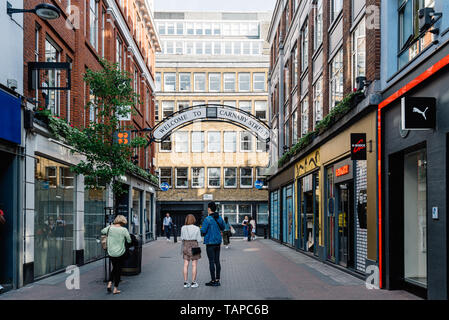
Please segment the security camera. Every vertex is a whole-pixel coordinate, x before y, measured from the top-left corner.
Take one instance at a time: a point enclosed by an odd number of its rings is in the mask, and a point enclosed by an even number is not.
[[[7,86],[13,90],[15,91],[18,87],[17,80],[13,79],[7,79]]]

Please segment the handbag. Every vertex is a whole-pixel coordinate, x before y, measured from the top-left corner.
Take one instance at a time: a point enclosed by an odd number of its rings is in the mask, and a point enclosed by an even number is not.
[[[191,250],[192,255],[196,255],[201,254],[201,248],[199,247],[192,247]],[[188,235],[189,239],[191,238],[189,233]]]
[[[231,234],[233,234],[233,236],[236,232],[232,225],[230,227]]]
[[[108,231],[106,235],[101,235],[101,245],[104,250],[107,250],[107,241],[109,233],[111,227],[109,225],[109,227]]]

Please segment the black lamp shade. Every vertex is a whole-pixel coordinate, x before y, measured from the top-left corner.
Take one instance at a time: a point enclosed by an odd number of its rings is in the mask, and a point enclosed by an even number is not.
[[[61,14],[60,9],[53,5],[46,3],[41,3],[43,4],[38,4],[35,8],[35,12],[40,18],[48,20],[57,19]]]

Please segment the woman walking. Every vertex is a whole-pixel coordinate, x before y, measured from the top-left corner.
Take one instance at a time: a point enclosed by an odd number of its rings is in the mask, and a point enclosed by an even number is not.
[[[223,244],[224,244],[226,249],[230,248],[229,247],[230,241],[231,230],[231,226],[229,222],[228,221],[228,217],[225,217],[224,220],[225,228],[223,232]]]
[[[188,287],[197,288],[199,284],[196,282],[197,270],[197,265],[198,261],[201,257],[201,252],[193,254],[192,251],[193,248],[195,252],[199,247],[199,243],[201,240],[201,235],[200,228],[195,225],[196,220],[192,213],[186,216],[185,225],[181,229],[182,250],[184,262],[184,267],[183,271],[184,279],[184,288],[190,288]],[[192,263],[192,282],[188,284],[188,269],[190,260]]]
[[[249,222],[248,217],[249,216],[245,216],[244,220],[242,222],[244,237],[244,238],[248,238],[248,226],[247,226]]]
[[[111,282],[110,280],[107,287],[108,292],[112,292],[112,282],[114,282],[114,287],[113,294],[118,294],[122,291],[117,290],[120,282],[121,270],[126,251],[125,244],[125,238],[128,243],[131,243],[131,238],[128,230],[124,227],[127,223],[127,219],[122,215],[117,215],[112,225],[109,226],[101,230],[101,234],[107,235],[107,251],[111,261],[112,265],[112,269],[110,275]]]
[[[249,223],[250,224],[251,234],[251,240],[255,240],[256,238],[256,222],[252,216]]]

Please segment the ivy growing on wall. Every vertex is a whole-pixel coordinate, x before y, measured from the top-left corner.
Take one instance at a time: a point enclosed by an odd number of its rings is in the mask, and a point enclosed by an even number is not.
[[[353,103],[363,96],[363,92],[358,91],[347,95],[336,107],[332,109],[330,113],[319,122],[316,126],[315,130],[308,133],[304,136],[287,152],[279,159],[278,164],[278,168],[280,168],[286,164],[296,155],[302,150],[312,143],[315,138],[320,135],[326,131],[352,109],[355,104],[357,103]]]

